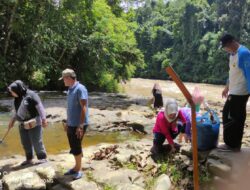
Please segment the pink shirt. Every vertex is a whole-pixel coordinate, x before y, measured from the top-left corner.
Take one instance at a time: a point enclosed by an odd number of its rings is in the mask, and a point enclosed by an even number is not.
[[[165,117],[163,111],[162,111],[158,113],[155,125],[154,124],[153,132],[156,133],[160,133],[164,135],[168,141],[169,144],[174,144],[173,140],[170,134],[170,130],[174,132],[178,132],[178,129],[176,125],[176,122],[169,123]],[[181,111],[180,109],[178,112],[177,120],[180,119],[180,120],[183,124],[186,123],[186,120]]]

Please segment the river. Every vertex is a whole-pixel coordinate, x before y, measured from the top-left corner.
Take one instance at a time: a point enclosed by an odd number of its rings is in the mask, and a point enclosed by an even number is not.
[[[171,81],[158,80],[142,79],[132,79],[125,84],[122,84],[123,93],[136,98],[151,99],[151,90],[155,82],[159,83],[162,88],[164,98],[169,97],[173,97],[183,102],[185,101],[183,96],[175,84]],[[59,121],[59,123],[49,123],[49,126],[43,130],[43,136],[45,145],[48,153],[51,154],[59,153],[68,149],[68,143],[66,135],[62,127],[62,125]],[[110,133],[91,132],[87,133],[83,141],[83,144],[85,147],[102,143],[114,143],[121,142],[128,139],[136,139],[141,138],[144,136],[133,133],[133,132],[124,131],[122,132],[108,132]],[[10,132],[5,141],[6,142],[0,145],[0,157],[9,156],[16,154],[23,154],[23,150],[20,141],[17,124]],[[221,98],[221,91],[223,90],[223,86],[219,85],[200,84],[190,83],[185,83],[187,87],[191,92],[194,86],[199,86],[207,101],[213,102],[219,104],[218,109],[222,109],[221,105],[226,101]],[[7,129],[7,124],[10,118],[11,113],[1,112],[0,115],[0,137],[1,139]],[[52,99],[50,105],[50,107],[57,109],[57,102]],[[47,94],[43,99],[45,101],[50,98],[51,94]],[[3,100],[9,104],[12,104],[12,100]],[[65,94],[61,94],[56,97],[61,97],[65,99]],[[60,109],[66,109],[61,107],[60,107]]]

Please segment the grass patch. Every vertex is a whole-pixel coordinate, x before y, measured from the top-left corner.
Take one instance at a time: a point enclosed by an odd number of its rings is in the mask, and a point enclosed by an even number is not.
[[[87,173],[86,171],[86,176],[88,181],[92,181],[96,182],[96,181],[93,176],[93,173],[89,171]]]
[[[156,180],[156,178],[150,177],[148,178],[146,178],[145,183],[145,190],[152,190],[155,184]]]
[[[180,169],[178,169],[175,165],[171,165],[169,169],[169,172],[172,180],[174,184],[177,184],[182,178],[183,180],[182,171],[181,173]]]
[[[202,167],[199,172],[200,174],[200,183],[203,184],[210,183],[212,180],[212,176],[208,171],[207,167]]]
[[[136,164],[132,162],[127,162],[123,164],[123,167],[134,170],[138,169],[137,168]]]
[[[158,175],[165,174],[167,173],[169,165],[168,163],[161,163],[159,170]]]
[[[89,172],[86,172],[86,176],[88,181],[92,181],[96,183],[100,188],[101,186],[101,189],[106,190],[115,190],[115,188],[113,186],[103,183],[97,181],[94,177],[92,172],[91,171],[87,171]]]
[[[107,184],[104,184],[103,190],[115,190],[115,188],[114,187]]]

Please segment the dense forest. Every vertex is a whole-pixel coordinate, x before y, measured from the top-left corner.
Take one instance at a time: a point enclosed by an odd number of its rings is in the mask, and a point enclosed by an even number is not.
[[[228,71],[227,57],[226,53],[219,49],[219,38],[224,33],[231,33],[243,44],[250,47],[250,12],[250,0],[148,0],[144,1],[140,0],[46,0],[39,1],[26,0],[1,0],[0,5],[0,73],[1,77],[0,88],[4,89],[8,83],[16,79],[22,79],[33,88],[53,90],[62,88],[63,84],[58,79],[62,70],[67,67],[75,68],[79,80],[86,84],[89,90],[119,91],[119,82],[127,80],[132,77],[168,79],[164,69],[166,64],[171,64],[184,81],[188,81],[221,84],[226,80]]]
[[[183,80],[187,81],[211,83],[225,83],[228,72],[228,62],[226,53],[219,49],[219,39],[223,33],[231,33],[243,44],[250,47],[250,24],[249,19],[250,1],[240,0],[173,0],[166,3],[160,1],[148,1],[141,7],[136,10],[136,21],[139,26],[135,33],[137,40],[139,49],[143,52],[146,65],[145,69],[140,69],[136,76],[151,78],[160,78],[164,79],[167,77],[163,69],[164,63],[171,64]]]

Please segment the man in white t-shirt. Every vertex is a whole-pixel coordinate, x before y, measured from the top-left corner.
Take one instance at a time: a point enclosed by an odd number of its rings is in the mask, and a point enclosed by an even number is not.
[[[230,54],[229,61],[229,78],[226,86],[222,93],[222,97],[227,98],[223,110],[223,136],[225,144],[218,147],[221,151],[240,151],[241,147],[243,134],[246,117],[246,106],[248,99],[249,95],[248,82],[248,78],[246,73],[249,72],[248,64],[250,64],[250,53],[248,49],[237,42],[232,35],[226,34],[220,40],[222,48],[228,53]]]

